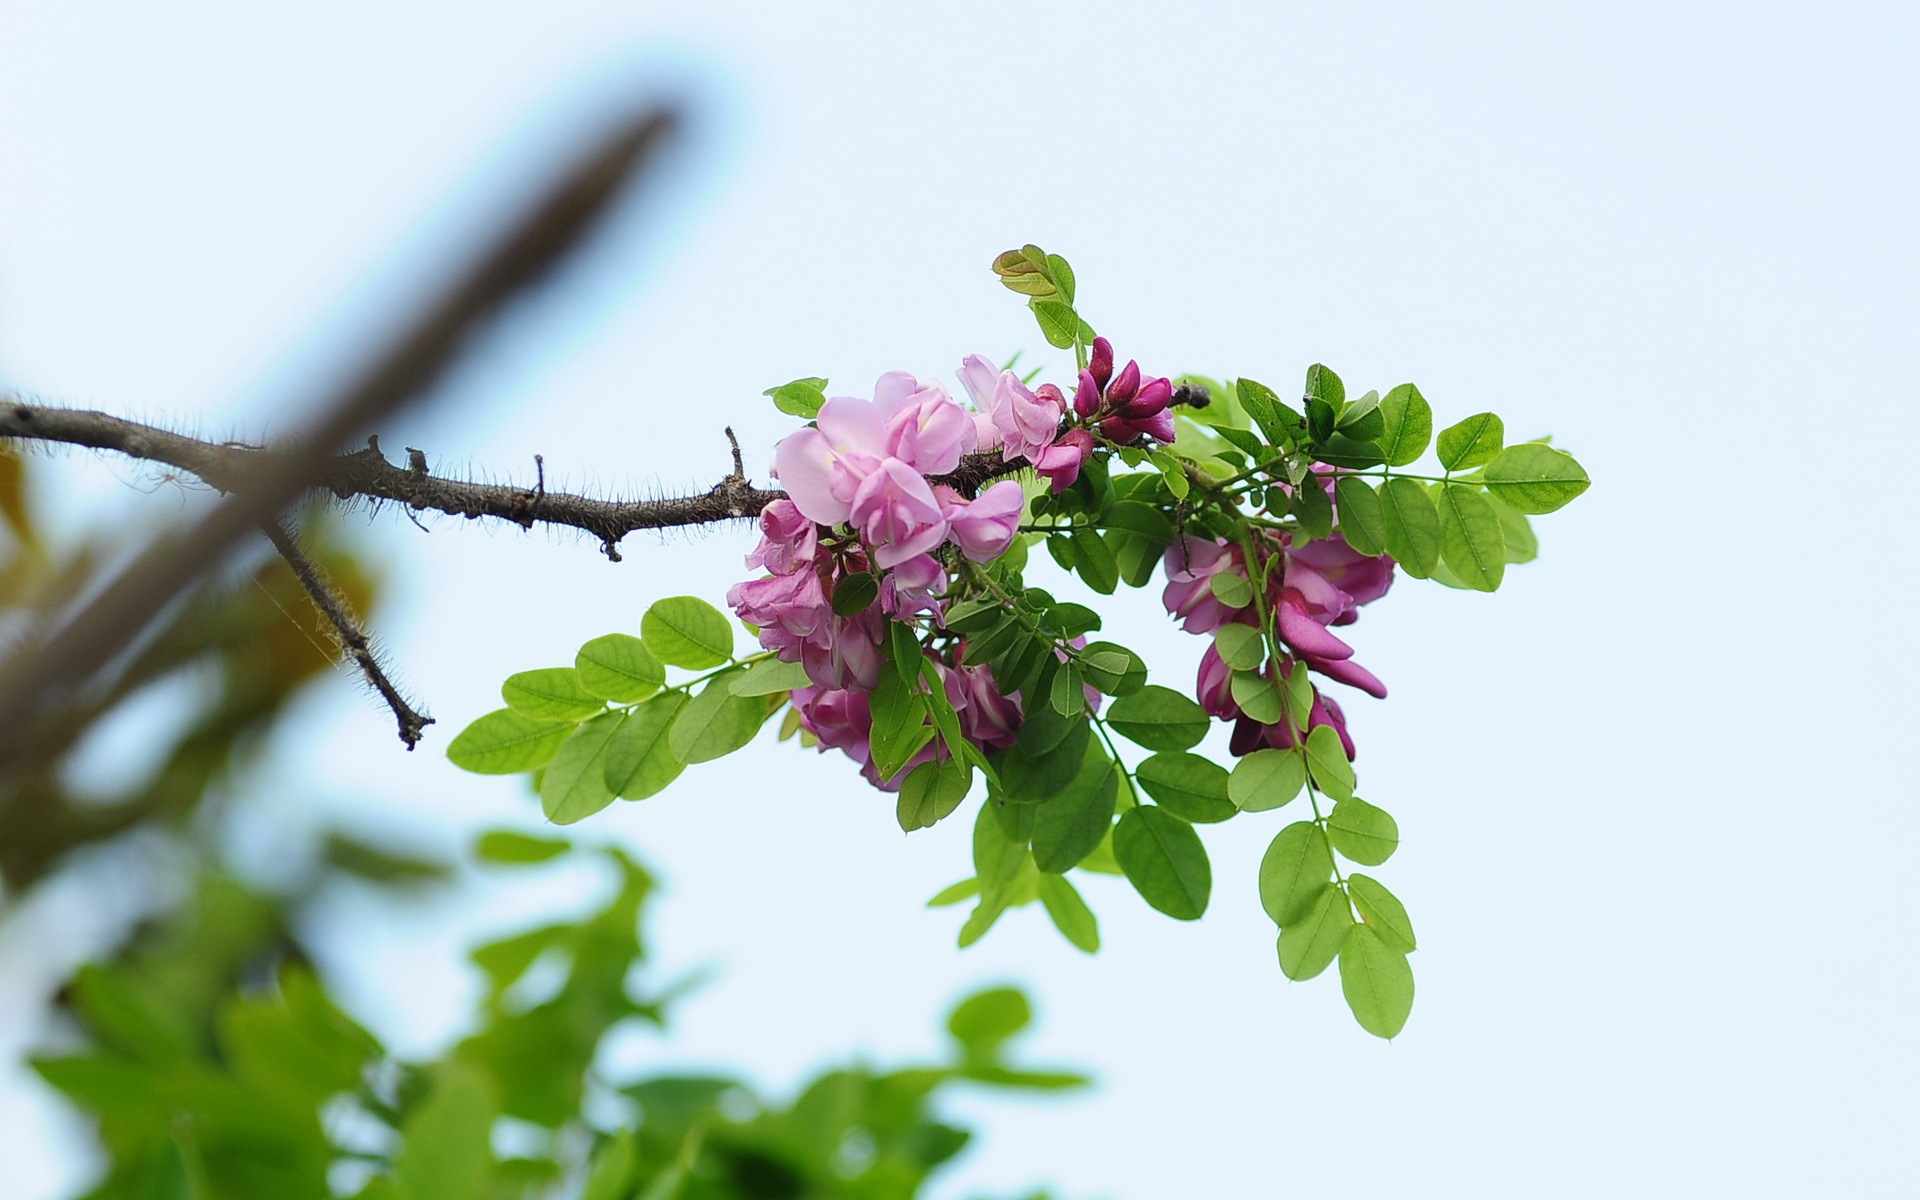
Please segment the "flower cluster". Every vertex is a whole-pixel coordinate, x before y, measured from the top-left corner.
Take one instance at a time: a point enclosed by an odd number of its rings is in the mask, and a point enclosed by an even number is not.
[[[1021,483],[1003,478],[971,498],[946,482],[969,454],[998,450],[1002,464],[1030,466],[1058,492],[1074,484],[1101,437],[1115,442],[1173,438],[1170,380],[1143,377],[1135,362],[1115,373],[1111,344],[1097,338],[1071,403],[1050,383],[1030,390],[1016,375],[976,355],[964,359],[958,375],[974,407],[964,408],[938,384],[898,371],[880,377],[872,400],[838,396],[823,403],[814,425],[785,438],[776,449],[774,472],[789,494],[761,513],[762,541],[746,561],[770,574],[732,587],[727,600],[742,620],[758,628],[761,646],[804,667],[813,685],[792,694],[802,723],[824,746],[844,750],[874,776],[868,745],[871,722],[866,693],[879,679],[886,620],[909,621],[923,613],[941,621],[953,554],[984,563],[1004,554],[1015,535],[1026,498]],[[990,749],[1009,745],[1022,720],[1019,699],[1001,695],[988,668],[938,665],[967,740]],[[878,584],[865,604],[848,603],[841,589],[857,576],[868,576]],[[936,741],[908,766],[945,752]]]
[[[1393,581],[1394,563],[1388,556],[1361,556],[1339,534],[1294,545],[1291,534],[1279,533],[1255,541],[1261,571],[1269,580],[1265,605],[1273,613],[1278,637],[1287,650],[1266,666],[1265,677],[1275,682],[1288,676],[1297,661],[1315,673],[1384,698],[1386,685],[1353,659],[1353,649],[1330,629],[1356,621],[1359,608],[1385,594]],[[1251,582],[1245,550],[1239,545],[1184,536],[1165,552],[1163,603],[1189,633],[1211,634],[1228,624],[1258,625],[1258,608],[1250,592],[1244,604],[1231,605],[1213,588],[1214,577],[1226,572]],[[1231,752],[1241,756],[1265,745],[1283,750],[1296,744],[1289,723],[1262,724],[1245,715],[1231,693],[1232,671],[1211,644],[1201,658],[1196,696],[1210,716],[1235,722]],[[1351,759],[1355,752],[1340,705],[1315,686],[1307,727],[1332,726]]]

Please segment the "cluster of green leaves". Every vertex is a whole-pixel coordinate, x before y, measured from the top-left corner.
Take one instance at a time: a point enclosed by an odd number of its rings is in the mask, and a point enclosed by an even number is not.
[[[1080,355],[1096,336],[1095,331],[1074,307],[1076,288],[1075,274],[1065,259],[1030,244],[998,255],[991,266],[1006,288],[1027,298],[1028,305],[1048,343],[1058,349],[1074,349]]]
[[[1362,1027],[1385,1038],[1398,1033],[1412,1008],[1414,934],[1404,906],[1380,881],[1335,865],[1379,866],[1399,843],[1394,818],[1355,794],[1354,770],[1332,728],[1309,728],[1316,687],[1282,638],[1268,598],[1282,586],[1283,547],[1338,536],[1363,555],[1388,555],[1411,577],[1487,592],[1538,551],[1529,518],[1560,509],[1588,488],[1587,474],[1571,456],[1541,440],[1508,444],[1498,415],[1479,412],[1438,432],[1427,400],[1411,383],[1352,397],[1334,370],[1310,366],[1297,405],[1255,380],[1185,377],[1173,444],[1110,442],[1088,421],[1098,447],[1070,488],[1030,493],[1021,536],[998,561],[975,565],[949,552],[945,621],[889,622],[879,682],[870,694],[872,766],[882,782],[898,786],[897,818],[904,831],[924,830],[955,814],[983,777],[986,797],[972,825],[973,875],[934,896],[936,907],[974,900],[958,940],[971,945],[1008,909],[1039,903],[1068,942],[1089,953],[1100,946],[1099,924],[1068,875],[1075,870],[1123,874],[1149,906],[1179,920],[1199,919],[1209,904],[1213,872],[1196,827],[1281,808],[1305,794],[1312,815],[1278,831],[1259,873],[1262,903],[1279,927],[1279,963],[1289,978],[1310,979],[1338,960],[1344,993]],[[455,762],[499,771],[545,767],[539,790],[554,820],[576,820],[619,796],[651,794],[686,763],[738,748],[779,705],[780,690],[806,681],[794,666],[734,661],[723,617],[700,606],[706,640],[676,637],[660,649],[650,628],[631,648],[692,669],[720,668],[652,717],[577,670],[528,674],[563,681],[570,711],[548,707],[561,686],[507,688],[508,709],[484,718],[455,742]],[[1215,638],[1236,705],[1255,722],[1288,730],[1287,749],[1257,749],[1229,767],[1196,752],[1212,726],[1203,708],[1178,690],[1151,685],[1141,656],[1110,641],[1085,642],[1103,623],[1095,609],[1024,583],[1029,552],[1037,545],[1099,597],[1150,584],[1182,535],[1239,546],[1252,578],[1221,571],[1209,583],[1217,600],[1243,615]],[[1063,258],[1030,245],[999,255],[992,267],[1005,286],[1026,298],[1048,341],[1084,366],[1093,331],[1075,307],[1075,274]],[[1021,697],[1023,722],[1014,745],[989,752],[966,741],[935,664],[989,667],[1001,692]],[[768,391],[781,410],[808,418],[818,411],[826,381],[808,377]],[[871,605],[879,582],[863,572],[838,583],[833,607],[845,616]],[[643,760],[632,744],[654,747],[659,768],[634,789],[625,767]],[[688,624],[698,600],[676,598]],[[1439,467],[1412,471],[1432,449]]]
[[[1047,1092],[1084,1086],[1078,1073],[1028,1070],[1008,1059],[1005,1044],[1031,1021],[1026,999],[1012,989],[991,989],[965,1000],[951,1014],[952,1054],[945,1062],[884,1071],[861,1065],[826,1072],[786,1105],[763,1099],[738,1077],[663,1075],[611,1082],[593,1069],[606,1035],[625,1022],[663,1023],[669,995],[637,996],[630,979],[645,957],[638,927],[652,884],[646,872],[619,850],[603,851],[616,883],[607,903],[575,921],[548,924],[483,944],[471,956],[488,981],[479,1028],[435,1062],[400,1061],[340,1010],[310,970],[285,965],[266,986],[234,990],[226,976],[270,928],[271,904],[227,882],[212,887],[156,954],[82,970],[69,990],[74,1011],[92,1044],[86,1050],[34,1061],[39,1075],[98,1122],[107,1156],[106,1176],[88,1195],[221,1200],[319,1200],[348,1193],[358,1200],[758,1200],[769,1197],[909,1200],[971,1137],[938,1115],[936,1101],[956,1084]],[[564,842],[500,830],[479,839],[478,858],[500,867],[529,868],[569,854]]]
[[[706,601],[684,595],[656,601],[643,616],[640,636],[612,632],[582,645],[573,666],[528,670],[509,677],[501,688],[506,706],[472,721],[449,745],[449,760],[468,771],[489,774],[533,773],[546,817],[557,824],[571,824],[606,808],[615,798],[639,800],[660,792],[690,765],[714,760],[745,746],[786,700],[788,690],[808,683],[803,669],[760,652],[736,659],[734,623]],[[679,683],[667,682],[667,666],[693,674]]]

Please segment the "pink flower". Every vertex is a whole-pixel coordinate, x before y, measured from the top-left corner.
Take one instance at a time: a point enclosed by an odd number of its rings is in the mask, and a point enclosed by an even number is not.
[[[848,518],[874,550],[874,562],[881,567],[892,567],[906,559],[927,553],[945,541],[949,529],[938,502],[924,476],[899,458],[888,458],[862,480],[849,505]]]
[[[964,360],[960,376],[976,407],[985,412],[998,435],[1005,458],[1024,457],[1030,462],[1037,462],[1038,455],[1053,442],[1065,410],[1065,398],[1057,389],[1045,384],[1037,393],[1026,388],[1011,370],[994,373],[991,363],[976,354]]]
[[[1004,553],[1015,536],[1025,501],[1024,490],[1016,480],[1002,480],[992,485],[971,502],[951,487],[938,486],[934,490],[951,537],[969,560],[986,563]]]
[[[1374,557],[1359,555],[1337,534],[1288,549],[1284,583],[1300,592],[1310,615],[1321,623],[1343,625],[1357,619],[1359,607],[1383,596],[1392,585],[1395,563],[1385,555]]]
[[[946,590],[948,579],[944,569],[932,555],[924,554],[904,560],[883,575],[880,585],[879,600],[883,612],[897,620],[905,621],[917,613],[925,612],[940,616],[943,606],[934,598]]]
[[[763,648],[775,651],[785,661],[800,661],[800,645],[823,632],[832,612],[819,572],[811,570],[801,570],[735,584],[727,594],[727,600],[741,620],[760,628],[760,642]]]
[[[980,666],[944,669],[950,698],[959,716],[963,736],[970,742],[988,749],[1004,749],[1014,744],[1024,719],[1019,699],[1001,694],[988,666]]]
[[[1084,429],[1075,428],[1069,431],[1055,444],[1040,452],[1039,456],[1032,460],[1037,472],[1051,481],[1051,491],[1062,492],[1076,481],[1085,462],[1090,458],[1094,448],[1093,437]]]
[[[800,717],[801,725],[817,739],[822,749],[838,749],[865,765],[870,755],[871,715],[865,691],[811,687],[795,689],[790,698]]]
[[[854,497],[861,483],[878,468],[887,455],[887,430],[884,418],[871,402],[851,397],[834,397],[821,406],[816,427],[803,429],[782,440],[776,450],[774,471],[800,512],[822,525],[846,523]]]
[[[763,508],[759,520],[764,539],[745,560],[748,567],[762,567],[775,574],[790,573],[813,561],[818,550],[818,525],[803,515],[790,499],[780,499]]]
[[[1230,740],[1229,751],[1236,756],[1243,756],[1263,747],[1284,750],[1293,748],[1296,744],[1292,729],[1287,722],[1271,725],[1263,725],[1243,716],[1238,720]],[[1313,728],[1326,726],[1334,729],[1349,761],[1355,757],[1355,747],[1347,730],[1345,717],[1337,702],[1323,695],[1316,688],[1308,722],[1309,733]]]
[[[963,455],[974,451],[979,437],[971,415],[948,395],[937,383],[922,383],[906,372],[889,372],[876,384],[874,405],[885,420],[885,451],[925,475],[945,474],[957,468]]]
[[[1231,694],[1232,671],[1221,658],[1214,644],[1209,644],[1200,661],[1196,685],[1196,697],[1202,708],[1212,717],[1231,720],[1241,716],[1241,709]]]
[[[824,687],[872,689],[879,682],[880,645],[884,632],[884,617],[872,607],[852,617],[841,617],[829,611],[818,630],[800,644],[800,659],[810,679]]]
[[[1189,633],[1211,633],[1235,618],[1246,606],[1229,607],[1212,592],[1211,578],[1224,571],[1246,576],[1243,553],[1239,547],[1184,535],[1165,552],[1163,567],[1169,580],[1163,592],[1163,604],[1170,613],[1182,619],[1182,628]]]

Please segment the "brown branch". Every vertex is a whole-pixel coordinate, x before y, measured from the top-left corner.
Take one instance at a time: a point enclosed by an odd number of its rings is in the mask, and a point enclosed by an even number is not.
[[[228,501],[179,536],[160,540],[62,623],[42,622],[0,666],[0,732],[18,724],[62,692],[84,684],[138,636],[161,610],[264,520],[275,519],[334,459],[334,449],[430,388],[478,331],[514,298],[543,279],[582,241],[639,164],[650,160],[678,123],[673,111],[660,108],[631,120],[577,161],[475,256],[468,267],[322,408],[322,414],[293,451],[254,463]]]
[[[543,464],[540,482],[533,490],[433,476],[424,453],[410,447],[405,468],[388,461],[373,438],[365,449],[331,457],[317,473],[314,486],[342,499],[362,498],[400,503],[412,511],[432,510],[473,519],[486,517],[509,521],[529,529],[540,523],[579,529],[597,538],[610,560],[619,561],[618,541],[634,531],[703,525],[752,518],[784,492],[755,487],[746,479],[739,445],[730,428],[726,430],[734,470],[706,491],[686,496],[629,501],[607,500],[545,490]],[[0,435],[109,450],[187,471],[223,492],[244,488],[250,475],[281,452],[235,443],[211,443],[103,413],[14,402],[0,404]],[[997,451],[967,456],[956,471],[934,479],[972,496],[988,482],[1028,466],[1022,457],[1005,462]]]
[[[435,723],[433,718],[417,712],[396,688],[372,650],[368,638],[322,568],[304,553],[291,530],[279,519],[262,522],[263,531],[307,593],[316,608],[332,626],[346,656],[352,660],[395,715],[400,738],[411,751],[421,739],[425,726]]]

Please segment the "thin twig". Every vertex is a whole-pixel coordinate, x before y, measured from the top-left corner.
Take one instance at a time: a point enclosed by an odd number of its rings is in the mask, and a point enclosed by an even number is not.
[[[575,248],[642,163],[649,161],[678,124],[673,111],[660,108],[631,121],[577,162],[475,258],[466,270],[321,410],[324,414],[291,451],[252,461],[227,501],[181,536],[160,539],[64,622],[44,621],[21,641],[21,649],[0,664],[0,762],[5,762],[5,735],[63,691],[82,685],[140,635],[154,617],[263,521],[275,519],[292,500],[314,485],[336,459],[333,450],[429,389],[477,332],[512,299],[547,276]]]
[[[421,739],[425,726],[435,723],[433,718],[416,711],[396,688],[371,648],[369,639],[322,568],[302,551],[292,531],[280,520],[262,522],[263,531],[307,593],[315,607],[332,626],[345,655],[354,662],[395,715],[400,738],[411,751]]]

